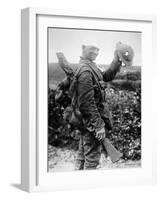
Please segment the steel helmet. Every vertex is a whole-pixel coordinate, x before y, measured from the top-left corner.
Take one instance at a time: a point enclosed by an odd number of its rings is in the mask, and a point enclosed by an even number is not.
[[[122,62],[127,66],[131,66],[132,64],[133,59],[134,55],[134,52],[131,46],[121,43],[123,42],[118,42],[116,45],[116,50],[117,48],[118,55]]]

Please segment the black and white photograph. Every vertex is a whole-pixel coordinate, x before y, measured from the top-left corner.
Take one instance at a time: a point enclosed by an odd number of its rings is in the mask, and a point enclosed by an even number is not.
[[[141,77],[142,55],[142,36],[141,32],[85,29],[48,27],[47,41],[48,70],[48,149],[48,172],[61,172],[83,170],[101,170],[131,168],[140,168],[142,163],[142,148],[141,141],[142,137],[141,126]]]

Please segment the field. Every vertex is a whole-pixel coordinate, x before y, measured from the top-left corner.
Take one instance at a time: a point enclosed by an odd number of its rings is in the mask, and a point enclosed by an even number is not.
[[[110,159],[106,159],[102,153],[101,160],[101,169],[119,168],[134,167],[141,167],[141,67],[136,66],[128,68],[122,67],[120,72],[118,72],[114,80],[106,85],[106,100],[108,101],[109,107],[113,117],[114,127],[110,133],[108,137],[113,145],[121,152],[123,153],[123,157],[117,164],[113,164]],[[64,73],[57,64],[49,64],[49,99],[48,103],[49,107],[49,122],[48,120],[49,128],[49,137],[48,161],[49,171],[69,171],[74,170],[74,163],[78,147],[79,135],[80,133],[76,130],[71,130],[68,126],[63,120],[62,116],[63,110],[63,106],[55,103],[54,98],[56,85],[63,79],[66,77]],[[109,67],[106,65],[101,65],[101,69]],[[73,69],[78,65],[72,64]],[[66,98],[65,102],[69,102]]]

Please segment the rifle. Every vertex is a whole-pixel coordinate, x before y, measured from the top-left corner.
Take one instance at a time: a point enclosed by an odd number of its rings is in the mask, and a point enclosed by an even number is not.
[[[116,162],[121,158],[123,154],[118,151],[111,143],[108,138],[106,138],[101,141],[104,148],[107,154],[111,159],[111,160],[113,163]],[[74,72],[70,66],[70,65],[64,55],[64,54],[59,52],[59,53],[56,54],[58,59],[59,65],[65,73],[70,80],[74,77]]]
[[[58,59],[59,65],[65,73],[67,76],[67,77],[71,79],[74,75],[74,71],[73,70],[70,66],[70,65],[65,57],[63,53],[59,52],[56,53]]]
[[[123,154],[118,151],[111,143],[108,138],[106,138],[102,140],[103,147],[105,150],[107,154],[110,158],[113,163],[119,161],[120,159],[123,155]]]

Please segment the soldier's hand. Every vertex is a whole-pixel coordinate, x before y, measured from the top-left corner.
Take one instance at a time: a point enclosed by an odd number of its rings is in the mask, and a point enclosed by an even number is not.
[[[105,128],[103,127],[102,129],[96,132],[96,138],[100,141],[104,139],[105,137]]]
[[[114,59],[112,60],[119,62],[117,61],[121,61],[121,60],[118,54],[118,50],[116,49],[114,53]]]

